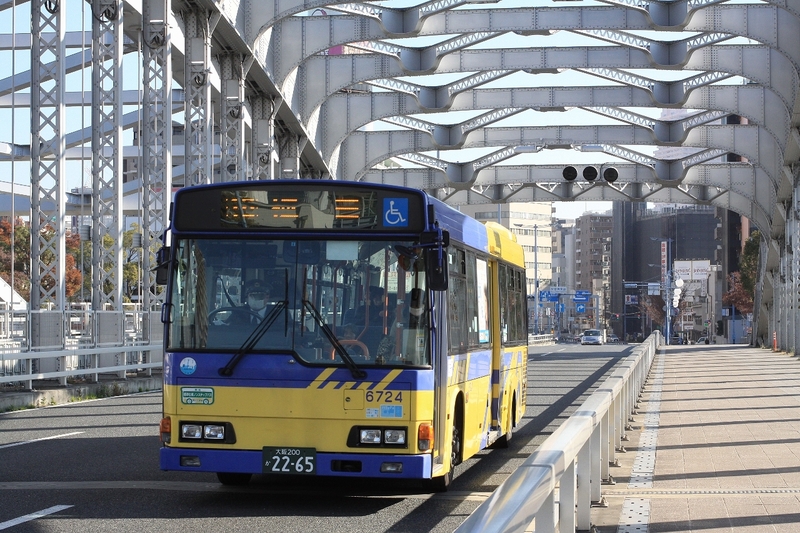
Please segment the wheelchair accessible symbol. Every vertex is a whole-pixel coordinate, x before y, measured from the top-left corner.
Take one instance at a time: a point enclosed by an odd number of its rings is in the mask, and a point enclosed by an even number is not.
[[[383,202],[384,222],[386,226],[397,227],[408,227],[408,198],[385,198]]]

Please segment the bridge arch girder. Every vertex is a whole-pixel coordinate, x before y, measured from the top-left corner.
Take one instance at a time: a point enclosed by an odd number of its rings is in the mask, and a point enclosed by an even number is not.
[[[747,164],[704,164],[691,167],[680,186],[652,182],[653,168],[631,163],[615,165],[619,172],[619,179],[612,184],[598,180],[594,182],[565,182],[561,177],[562,165],[521,165],[493,166],[482,170],[476,183],[469,184],[450,182],[444,172],[428,168],[407,168],[374,170],[364,175],[362,181],[401,184],[425,190],[453,205],[460,205],[516,201],[521,202],[564,201],[610,201],[614,200],[710,204],[732,210],[752,219],[759,228],[770,228],[771,212],[775,203],[775,190],[762,184],[769,182],[762,170]]]
[[[483,127],[466,134],[460,148],[470,148],[535,146],[539,149],[550,147],[613,145],[650,146],[659,145],[650,129],[631,125],[619,126],[607,125],[603,126],[567,126]],[[733,152],[749,158],[751,164],[760,168],[775,192],[779,187],[782,166],[781,152],[771,135],[758,125],[707,125],[693,127],[682,146],[715,150],[710,156],[718,156],[727,152]],[[429,133],[411,130],[355,132],[346,140],[338,174],[358,180],[378,163],[394,156],[453,148],[437,144]],[[653,180],[666,183],[683,182],[693,161],[671,161],[652,158],[649,162],[653,168]],[[474,183],[479,173],[478,162],[460,163],[461,170],[456,171],[456,164],[447,164],[448,172],[458,183]],[[347,166],[367,163],[359,168]],[[512,151],[504,159],[517,155]],[[700,154],[694,158],[702,159],[704,155]]]
[[[620,105],[627,95],[632,103],[647,107],[648,101],[646,92],[635,88],[607,87],[602,88],[582,87],[561,88],[550,87],[533,89],[475,89],[464,94],[454,102],[453,111],[471,110],[473,105],[498,99],[500,105],[509,108],[549,109],[557,102],[568,107],[584,107]],[[322,135],[323,157],[335,168],[331,161],[333,153],[346,138],[358,129],[375,120],[390,117],[400,111],[411,115],[420,109],[408,108],[415,100],[410,96],[390,93],[364,94],[358,95],[350,93],[333,96],[330,105],[323,108],[332,110],[324,115],[326,127]],[[648,125],[653,144],[665,145],[679,145],[686,141],[695,127],[690,123],[697,122],[697,114],[684,119],[669,122],[649,119]],[[779,147],[782,154],[784,148],[778,145],[774,135],[771,144],[763,134],[768,133],[755,120],[761,112],[761,108],[743,114],[752,119],[759,130],[758,154],[753,153],[752,148],[740,143],[738,149],[730,145],[731,151],[762,161],[774,160],[774,155],[767,157],[767,151],[772,146]],[[432,149],[446,149],[455,147],[437,143]],[[599,98],[595,96],[604,93],[610,93],[612,98]],[[777,180],[780,173],[773,169],[769,174]],[[363,105],[352,104],[351,100],[370,102]],[[451,136],[448,138],[460,140],[463,136]],[[355,117],[354,123],[349,122],[352,113]],[[334,147],[333,151],[327,150],[331,143]],[[752,100],[747,105],[760,100]],[[712,119],[720,118],[713,114]],[[326,145],[325,140],[332,141]],[[638,93],[639,97],[632,97]]]

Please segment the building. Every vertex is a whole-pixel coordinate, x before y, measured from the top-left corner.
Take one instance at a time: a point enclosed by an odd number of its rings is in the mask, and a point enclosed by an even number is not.
[[[612,268],[611,242],[612,238],[612,214],[587,213],[575,219],[575,250],[574,254],[575,272],[575,291],[587,291],[591,296],[585,306],[582,314],[577,307],[575,317],[571,330],[577,331],[598,326],[607,328],[606,317],[610,303],[610,275]]]
[[[720,280],[724,278],[719,265],[722,248],[720,211],[710,206],[696,205],[635,203],[615,202],[613,206],[614,230],[611,251],[612,257],[624,257],[625,261],[612,271],[610,311],[620,319],[610,322],[616,334],[647,337],[654,327],[663,327],[644,311],[645,304],[654,300],[655,295],[664,300],[666,260],[662,255],[662,242],[670,250],[665,254],[673,261],[707,261],[710,266],[709,277],[704,284],[684,293],[683,314],[675,320],[676,331],[690,340],[703,336],[719,314]],[[660,295],[648,294],[648,284],[659,283]],[[666,303],[655,298],[660,307]]]

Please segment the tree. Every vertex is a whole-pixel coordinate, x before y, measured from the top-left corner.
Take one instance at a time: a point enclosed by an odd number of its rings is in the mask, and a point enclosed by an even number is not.
[[[129,302],[133,301],[134,296],[139,297],[141,293],[141,282],[140,284],[141,270],[140,266],[141,260],[141,248],[133,248],[133,235],[140,232],[138,224],[133,223],[130,230],[125,231],[123,235],[123,246],[125,251],[126,259],[123,268],[124,296],[125,301]]]
[[[754,231],[750,236],[745,243],[740,260],[740,266],[741,282],[744,290],[753,295],[755,291],[756,280],[758,275],[758,270],[760,254],[760,247],[761,235],[759,231]]]
[[[16,220],[12,228],[10,219],[2,219],[0,223],[0,275],[7,283],[11,284],[13,270],[13,285],[18,294],[26,301],[30,299],[30,228],[20,219]],[[13,237],[13,248],[12,245],[12,235]]]
[[[659,295],[654,295],[649,298],[643,300],[640,304],[640,309],[649,317],[652,322],[659,324],[663,324],[666,313],[663,308],[666,304],[662,297]]]
[[[69,300],[73,296],[79,293],[83,280],[83,272],[77,268],[77,258],[81,258],[81,242],[78,234],[72,233],[66,236],[65,241],[66,254],[65,261],[65,295]]]
[[[752,290],[748,291],[745,287],[742,281],[742,277],[740,272],[732,272],[729,276],[729,287],[727,292],[723,295],[722,300],[724,304],[732,305],[742,313],[752,313],[754,305],[754,296]]]

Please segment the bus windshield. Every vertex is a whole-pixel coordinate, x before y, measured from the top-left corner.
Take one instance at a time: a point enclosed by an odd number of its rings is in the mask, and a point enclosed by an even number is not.
[[[345,365],[348,353],[355,365],[430,365],[429,346],[428,306],[423,256],[413,242],[333,239],[319,240],[200,238],[180,238],[174,243],[175,257],[172,273],[167,350],[225,353],[291,354],[302,361],[311,364]]]

